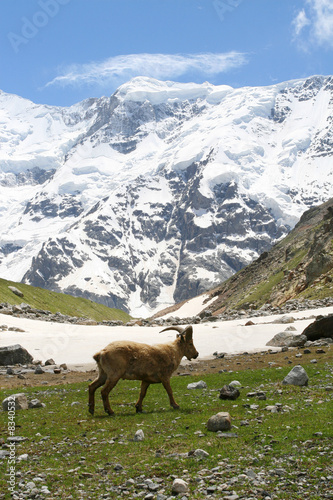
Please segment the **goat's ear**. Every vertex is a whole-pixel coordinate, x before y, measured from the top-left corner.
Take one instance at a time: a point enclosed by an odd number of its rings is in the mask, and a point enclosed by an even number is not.
[[[191,325],[187,327],[184,332],[186,341],[188,341],[192,340],[193,336],[193,328]]]

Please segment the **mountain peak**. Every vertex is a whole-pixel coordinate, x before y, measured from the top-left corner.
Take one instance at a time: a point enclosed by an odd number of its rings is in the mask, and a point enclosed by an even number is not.
[[[0,242],[0,276],[55,290],[82,295],[109,305],[126,309],[136,316],[146,316],[165,306],[190,298],[224,280],[268,250],[292,228],[305,210],[333,196],[333,140],[332,119],[333,86],[331,77],[316,77],[264,87],[234,89],[221,85],[166,82],[138,76],[119,88],[112,98],[89,99],[68,108],[35,105],[25,100],[1,94],[0,163],[0,218],[2,230]]]

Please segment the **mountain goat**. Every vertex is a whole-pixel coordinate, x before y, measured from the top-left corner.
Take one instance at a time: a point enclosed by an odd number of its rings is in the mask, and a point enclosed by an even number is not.
[[[105,412],[111,415],[115,414],[110,406],[108,395],[120,379],[133,380],[141,380],[141,389],[138,401],[135,406],[138,413],[142,412],[142,403],[150,384],[162,383],[169,397],[170,405],[177,410],[179,406],[175,401],[170,383],[170,378],[179,365],[184,355],[189,360],[197,358],[199,354],[193,344],[193,330],[191,325],[185,328],[177,327],[168,327],[161,331],[175,330],[179,333],[173,342],[151,346],[146,344],[129,341],[114,341],[93,356],[97,363],[100,375],[89,385],[89,411],[93,416],[95,403],[94,395],[97,388],[103,386],[101,393]]]

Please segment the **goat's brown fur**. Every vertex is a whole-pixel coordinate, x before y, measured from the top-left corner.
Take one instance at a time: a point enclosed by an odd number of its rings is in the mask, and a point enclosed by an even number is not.
[[[142,343],[127,341],[117,341],[111,343],[93,356],[99,368],[99,375],[89,386],[89,412],[94,415],[94,394],[97,388],[103,386],[101,392],[104,408],[108,414],[113,415],[114,413],[110,406],[108,395],[119,379],[136,380],[141,380],[141,389],[139,398],[135,406],[137,412],[142,412],[142,402],[151,383],[162,383],[169,397],[170,404],[174,409],[180,406],[175,402],[170,383],[171,375],[178,367],[182,358],[186,356],[189,360],[197,357],[198,353],[194,347],[192,337],[193,331],[191,325],[185,329],[178,327],[169,327],[161,331],[173,329],[177,330],[179,334],[174,342],[152,346]]]

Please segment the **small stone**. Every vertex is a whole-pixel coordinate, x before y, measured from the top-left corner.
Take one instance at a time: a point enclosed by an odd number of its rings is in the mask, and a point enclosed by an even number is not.
[[[208,431],[216,432],[219,431],[227,431],[231,429],[231,418],[229,413],[227,412],[220,412],[210,417],[207,423],[207,427]]]
[[[54,360],[51,358],[45,361],[45,366],[55,365],[56,364]]]
[[[241,387],[242,385],[239,381],[235,380],[231,382],[228,384],[234,387]]]
[[[46,403],[41,403],[38,399],[34,399],[30,401],[28,407],[29,405],[29,409],[40,408],[47,406],[44,404]]]
[[[220,393],[219,398],[223,400],[236,400],[240,395],[240,391],[235,387],[231,385],[224,385],[220,391]]]
[[[134,441],[139,442],[139,441],[143,441],[145,437],[144,434],[144,433],[142,429],[138,429],[140,430],[137,430],[134,436]]]
[[[188,483],[181,479],[177,479],[179,478],[175,479],[172,485],[172,493],[175,494],[185,493],[189,491]]]
[[[203,381],[201,379],[201,381],[188,384],[187,387],[187,389],[202,389],[207,388],[207,384]]]
[[[33,373],[37,374],[41,374],[45,373],[42,367],[40,366],[42,365],[37,365],[35,369],[35,372]]]
[[[209,453],[202,449],[196,449],[193,454],[194,454],[195,457],[200,458],[205,458],[209,457]]]
[[[122,465],[118,463],[118,464],[115,465],[114,468],[115,471],[119,471],[123,470],[123,466]]]

